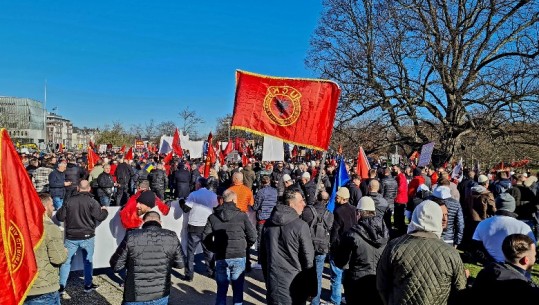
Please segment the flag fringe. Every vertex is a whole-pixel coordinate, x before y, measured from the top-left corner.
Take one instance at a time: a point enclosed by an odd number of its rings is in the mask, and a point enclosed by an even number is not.
[[[322,83],[330,83],[335,84],[340,90],[340,86],[334,81],[325,79],[303,78],[283,77],[267,76],[269,75],[260,74],[246,71],[238,69],[236,71],[244,74],[249,75],[255,76],[268,79],[283,80],[301,80],[317,82]],[[238,77],[238,73],[236,75],[236,82]]]
[[[231,126],[231,129],[234,129],[246,131],[255,134],[262,136],[269,136],[278,139],[283,140],[283,142],[284,142],[312,149],[320,151],[326,151],[326,149],[319,147],[306,144],[282,139],[269,134],[258,131],[247,127],[241,126]]]

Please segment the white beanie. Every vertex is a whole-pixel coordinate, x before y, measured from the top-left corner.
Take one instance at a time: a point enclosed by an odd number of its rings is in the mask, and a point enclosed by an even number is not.
[[[408,227],[407,233],[409,234],[416,231],[421,231],[430,232],[436,234],[440,239],[442,232],[442,210],[438,204],[430,200],[425,200],[418,205],[415,209],[412,215],[412,218]]]

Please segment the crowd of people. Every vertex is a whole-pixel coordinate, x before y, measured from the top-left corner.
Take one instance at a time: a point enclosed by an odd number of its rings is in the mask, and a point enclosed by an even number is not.
[[[374,164],[367,179],[353,172],[353,163],[345,164],[350,180],[345,186],[335,186],[337,171],[336,161],[264,162],[230,163],[213,167],[204,175],[204,163],[176,158],[166,165],[158,156],[135,156],[134,160],[126,160],[123,154],[106,154],[88,171],[85,155],[74,153],[20,156],[46,210],[44,241],[35,253],[40,272],[24,304],[60,304],[60,299],[70,298],[66,291],[72,258],[78,249],[82,250],[84,265],[84,291],[90,293],[99,287],[92,282],[95,229],[108,215],[108,205],[120,206],[120,220],[128,232],[110,260],[110,266],[123,278],[124,304],[167,304],[170,293],[172,268],[184,268],[183,281],[193,281],[195,250],[202,246],[207,275],[214,278],[217,284],[215,304],[226,304],[227,289],[232,286],[233,304],[242,304],[245,275],[253,269],[261,269],[266,283],[266,302],[270,304],[464,304],[506,304],[507,300],[518,300],[515,304],[538,304],[539,289],[531,279],[531,272],[536,260],[536,243],[539,232],[539,187],[537,175],[512,169],[490,173],[465,170],[463,179],[455,179],[446,168]],[[161,227],[161,215],[168,215],[172,200],[177,200],[188,222],[185,254],[177,234]],[[462,260],[481,264],[485,267],[472,282]],[[329,266],[330,296],[323,301],[321,286],[325,265]],[[63,223],[64,233],[50,220],[55,210],[55,218]],[[256,264],[251,256],[256,248]]]

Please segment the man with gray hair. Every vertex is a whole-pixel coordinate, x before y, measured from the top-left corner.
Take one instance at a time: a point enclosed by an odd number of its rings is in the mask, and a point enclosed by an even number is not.
[[[226,297],[229,284],[232,283],[233,295],[233,304],[241,304],[243,301],[243,288],[246,264],[246,254],[245,249],[253,245],[256,241],[256,231],[245,213],[236,207],[237,196],[232,190],[226,190],[223,194],[223,204],[217,207],[212,215],[209,216],[202,236],[204,244],[208,250],[214,252],[216,261],[215,263],[217,288],[216,304],[226,304]]]

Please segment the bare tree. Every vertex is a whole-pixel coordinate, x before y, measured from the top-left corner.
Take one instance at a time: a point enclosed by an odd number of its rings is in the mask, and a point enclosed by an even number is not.
[[[149,119],[151,120],[149,122],[144,124],[143,131],[143,135],[145,139],[152,140],[156,137],[157,133],[157,130],[156,125],[153,119]]]
[[[534,112],[539,104],[539,40],[539,8],[536,1],[519,0],[325,0],[322,18],[311,43],[311,48],[306,62],[308,66],[320,72],[323,77],[335,80],[341,85],[343,92],[336,124],[355,124],[359,121],[375,118],[384,129],[397,135],[382,145],[403,144],[415,149],[432,140],[428,133],[439,135],[434,157],[440,162],[448,160],[459,148],[463,139],[474,131],[480,131],[494,138],[503,138],[507,141],[524,141],[520,135],[531,131],[507,127],[508,123],[538,122]]]
[[[138,139],[142,139],[142,134],[143,136],[144,130],[142,124],[138,123],[137,124],[133,124],[130,129],[130,133]]]
[[[191,110],[188,106],[179,112],[179,116],[181,120],[181,129],[184,134],[189,134],[191,138],[198,138],[198,132],[197,128],[199,124],[203,124],[206,122],[195,112],[197,111]]]

